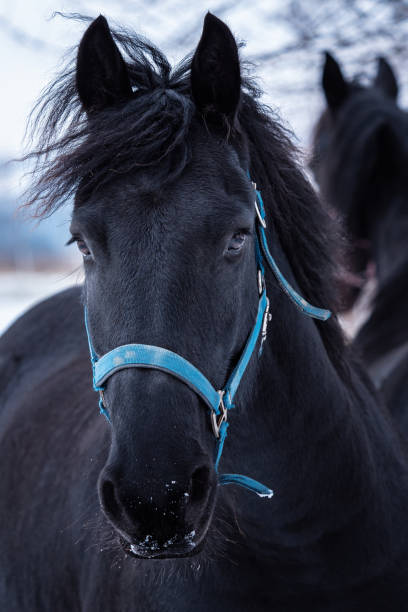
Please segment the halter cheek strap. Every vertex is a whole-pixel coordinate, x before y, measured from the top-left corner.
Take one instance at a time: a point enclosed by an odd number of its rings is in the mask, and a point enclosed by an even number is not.
[[[270,268],[274,274],[280,286],[289,297],[294,304],[305,314],[313,318],[325,321],[332,315],[329,310],[316,307],[307,302],[289,283],[284,277],[270,252],[268,245],[265,231],[266,227],[266,214],[260,190],[256,190],[256,184],[252,183],[256,193],[255,207],[259,223],[258,226],[258,233],[262,251]]]
[[[281,273],[269,250],[265,232],[266,224],[265,211],[261,195],[253,182],[256,194],[255,205],[258,220],[255,247],[258,272],[258,285],[259,299],[256,320],[238,362],[224,387],[218,391],[201,371],[186,359],[174,352],[161,347],[142,344],[130,344],[119,346],[99,358],[93,346],[88,322],[87,311],[85,306],[85,324],[88,340],[93,372],[93,388],[100,393],[99,407],[101,412],[110,423],[110,418],[104,400],[104,385],[111,376],[120,370],[134,367],[139,368],[159,369],[177,378],[192,389],[209,406],[212,429],[216,440],[215,467],[217,473],[228,429],[228,411],[234,407],[233,401],[243,376],[257,345],[259,344],[258,357],[262,354],[262,345],[266,338],[269,316],[269,302],[266,292],[262,252],[267,263],[285,292],[302,312],[312,317],[325,321],[330,315],[330,311],[314,307],[305,300],[294,290]],[[268,487],[249,477],[238,474],[220,474],[218,480],[220,485],[235,484],[251,490],[261,497],[271,498],[274,492]]]

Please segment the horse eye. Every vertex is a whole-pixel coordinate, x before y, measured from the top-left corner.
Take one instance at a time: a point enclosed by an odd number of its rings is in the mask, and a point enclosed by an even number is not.
[[[67,246],[76,242],[78,248],[84,257],[90,256],[92,254],[91,253],[85,242],[81,237],[73,235],[70,239],[66,244],[66,246]]]
[[[82,239],[77,239],[76,242],[77,242],[77,246],[79,250],[84,257],[91,255],[91,253],[84,240]]]
[[[240,232],[236,232],[232,237],[229,243],[227,251],[231,254],[234,254],[240,251],[245,243],[247,238],[247,234],[241,231]]]

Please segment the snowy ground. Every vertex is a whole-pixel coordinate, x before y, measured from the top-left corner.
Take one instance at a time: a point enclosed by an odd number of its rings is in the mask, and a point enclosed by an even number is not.
[[[68,287],[77,284],[81,283],[81,273],[76,271],[74,272],[60,271],[51,273],[39,273],[23,271],[16,272],[0,273],[0,334],[4,332],[9,325],[19,316],[29,308],[43,299]]]

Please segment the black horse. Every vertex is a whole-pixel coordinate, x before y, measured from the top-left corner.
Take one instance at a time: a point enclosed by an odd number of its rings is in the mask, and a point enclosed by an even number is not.
[[[275,497],[262,499],[242,489],[218,486],[214,463],[214,439],[205,405],[189,387],[168,374],[150,369],[124,369],[109,379],[104,393],[112,424],[97,414],[81,303],[86,303],[93,343],[98,354],[131,341],[172,349],[196,365],[220,389],[241,352],[256,315],[258,290],[256,278],[254,190],[246,173],[261,187],[269,222],[266,231],[273,254],[287,277],[312,302],[333,307],[332,223],[296,163],[296,153],[270,112],[259,103],[253,82],[242,77],[237,47],[230,30],[209,13],[195,54],[172,73],[165,57],[147,42],[123,31],[112,35],[103,16],[91,23],[79,47],[76,70],[70,69],[52,86],[39,112],[45,131],[35,155],[41,161],[34,196],[41,214],[48,214],[75,191],[71,233],[84,257],[85,288],[66,291],[34,307],[6,332],[0,343],[1,521],[0,600],[2,610],[13,611],[270,611],[406,611],[408,598],[408,461],[406,449],[362,371],[349,355],[335,317],[324,323],[305,318],[280,290],[272,273],[265,271],[272,316],[261,358],[256,350],[236,397],[222,468],[243,471],[273,487]]]
[[[371,260],[375,265],[378,288],[373,304],[371,316],[358,333],[355,343],[377,386],[382,387],[387,404],[408,432],[408,327],[406,320],[408,303],[408,114],[396,105],[398,86],[394,73],[385,59],[379,58],[377,75],[371,86],[364,87],[355,82],[346,82],[339,65],[331,55],[327,54],[323,72],[323,86],[328,106],[316,129],[312,164],[324,198],[342,214],[352,238],[350,242],[365,245],[364,251],[357,249],[358,258],[354,258],[355,272],[361,271]]]

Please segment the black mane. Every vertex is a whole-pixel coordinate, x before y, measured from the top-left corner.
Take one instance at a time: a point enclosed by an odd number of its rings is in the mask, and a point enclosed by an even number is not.
[[[155,166],[155,181],[164,182],[175,179],[182,171],[189,159],[188,134],[194,110],[189,91],[189,75],[191,58],[186,58],[173,70],[163,53],[143,38],[124,30],[111,31],[124,54],[134,94],[132,100],[96,114],[89,121],[78,97],[75,74],[75,57],[43,93],[30,116],[33,140],[38,138],[38,147],[26,157],[36,161],[34,172],[36,181],[29,196],[28,206],[35,205],[36,215],[40,217],[46,216],[71,199],[82,182],[86,182],[87,190],[92,191],[100,187],[116,174],[126,175],[141,167]]]
[[[134,95],[130,101],[95,114],[89,121],[82,107],[76,89],[73,61],[44,92],[31,115],[32,133],[38,140],[38,147],[26,157],[35,160],[34,176],[36,180],[25,205],[33,207],[37,216],[45,217],[71,199],[83,181],[89,191],[98,189],[114,176],[128,174],[143,166],[154,168],[154,180],[163,183],[174,180],[183,170],[190,158],[188,136],[193,120],[199,115],[192,99],[190,84],[191,55],[187,57],[173,69],[162,52],[149,42],[134,33],[124,30],[111,31],[125,58]],[[234,131],[243,131],[249,143],[251,162],[250,174],[262,191],[269,217],[274,222],[280,241],[305,298],[336,311],[336,297],[333,290],[338,240],[335,224],[321,205],[298,165],[297,152],[284,128],[280,126],[272,110],[260,102],[261,92],[248,72],[242,80],[241,102],[236,125],[226,125],[226,138],[233,138]],[[330,321],[318,326],[324,342],[334,363],[343,374],[347,371],[342,334],[336,320],[333,316]]]

